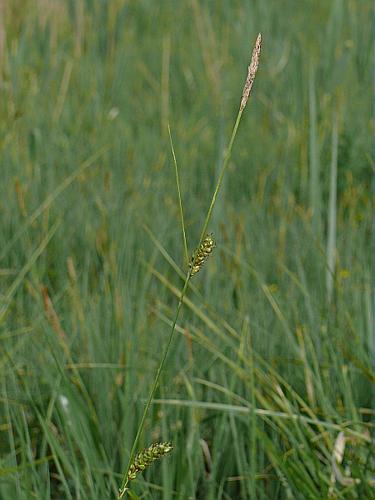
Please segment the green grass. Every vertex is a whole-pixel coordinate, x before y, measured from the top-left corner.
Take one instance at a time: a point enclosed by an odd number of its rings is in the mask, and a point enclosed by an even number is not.
[[[334,498],[375,498],[373,426],[374,386],[371,233],[372,216],[371,181],[373,165],[372,68],[373,62],[372,1],[335,0],[200,2],[55,1],[17,2],[9,2],[0,21],[5,43],[0,45],[0,239],[0,377],[0,499],[90,499],[115,498],[173,320],[187,270],[174,163],[168,131],[170,125],[179,174],[189,256],[199,239],[238,109],[252,45],[258,32],[263,34],[262,60],[250,102],[244,113],[229,164],[208,231],[214,231],[217,248],[200,273],[191,280],[176,327],[176,335],[137,449],[147,448],[154,441],[173,441],[174,452],[131,483],[134,498],[240,499],[326,498],[330,489]],[[342,429],[347,439],[341,471],[360,481],[332,480],[334,448]]]

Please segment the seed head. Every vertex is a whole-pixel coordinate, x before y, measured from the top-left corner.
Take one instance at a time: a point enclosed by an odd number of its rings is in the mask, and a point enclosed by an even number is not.
[[[216,245],[213,237],[213,233],[206,235],[203,241],[199,247],[194,253],[190,262],[189,267],[191,268],[190,275],[192,276],[199,272],[201,268],[209,256]]]
[[[252,53],[252,57],[248,68],[248,72],[241,99],[240,110],[242,111],[245,107],[249,98],[250,94],[256,74],[259,65],[259,61],[261,50],[262,37],[260,33],[259,33]]]
[[[172,444],[169,442],[165,442],[161,443],[155,443],[138,453],[134,460],[133,464],[130,467],[128,474],[128,481],[132,480],[136,478],[137,474],[142,472],[156,460],[161,458],[171,452],[173,448]]]

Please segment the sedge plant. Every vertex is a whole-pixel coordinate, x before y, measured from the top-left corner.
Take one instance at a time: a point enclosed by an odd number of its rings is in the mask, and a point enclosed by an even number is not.
[[[142,434],[146,418],[160,380],[170,348],[174,338],[177,323],[189,283],[191,278],[199,272],[215,247],[215,242],[212,234],[206,234],[213,211],[232,153],[234,143],[245,107],[249,99],[259,64],[262,40],[260,33],[256,40],[249,66],[245,83],[242,94],[239,108],[227,148],[226,148],[222,165],[205,219],[203,223],[198,244],[191,258],[183,287],[180,294],[169,336],[163,353],[139,423],[126,468],[124,472],[118,494],[118,499],[122,498],[129,489],[128,484],[138,473],[143,471],[157,459],[162,457],[172,451],[172,445],[168,443],[156,443],[135,455]],[[187,256],[186,234],[183,213],[179,178],[177,164],[170,134],[171,145],[175,168],[184,243],[185,252]]]

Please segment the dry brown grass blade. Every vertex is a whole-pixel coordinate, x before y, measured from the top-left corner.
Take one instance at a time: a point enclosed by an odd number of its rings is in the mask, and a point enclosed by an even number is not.
[[[69,346],[67,342],[66,335],[62,327],[58,316],[54,308],[53,304],[49,295],[47,287],[43,286],[42,285],[41,290],[46,317],[53,330],[57,335],[60,344],[64,352],[68,359],[71,359]]]

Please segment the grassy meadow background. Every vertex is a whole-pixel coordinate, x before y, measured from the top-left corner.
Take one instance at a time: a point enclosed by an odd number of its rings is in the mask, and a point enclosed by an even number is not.
[[[188,499],[262,499],[375,498],[374,425],[374,352],[372,294],[372,218],[371,179],[373,171],[373,6],[371,0],[237,0],[233,1],[69,0],[3,0],[0,4],[0,448],[0,499],[94,499],[115,498],[150,387],[168,335],[186,270],[175,176],[167,129],[170,123],[180,173],[189,251],[196,246],[238,108],[253,43],[259,31],[264,36],[261,63],[209,229],[214,233],[218,246],[200,273],[191,282],[164,373],[145,426],[140,449],[160,440],[172,440],[175,451],[132,483],[133,498]]]

